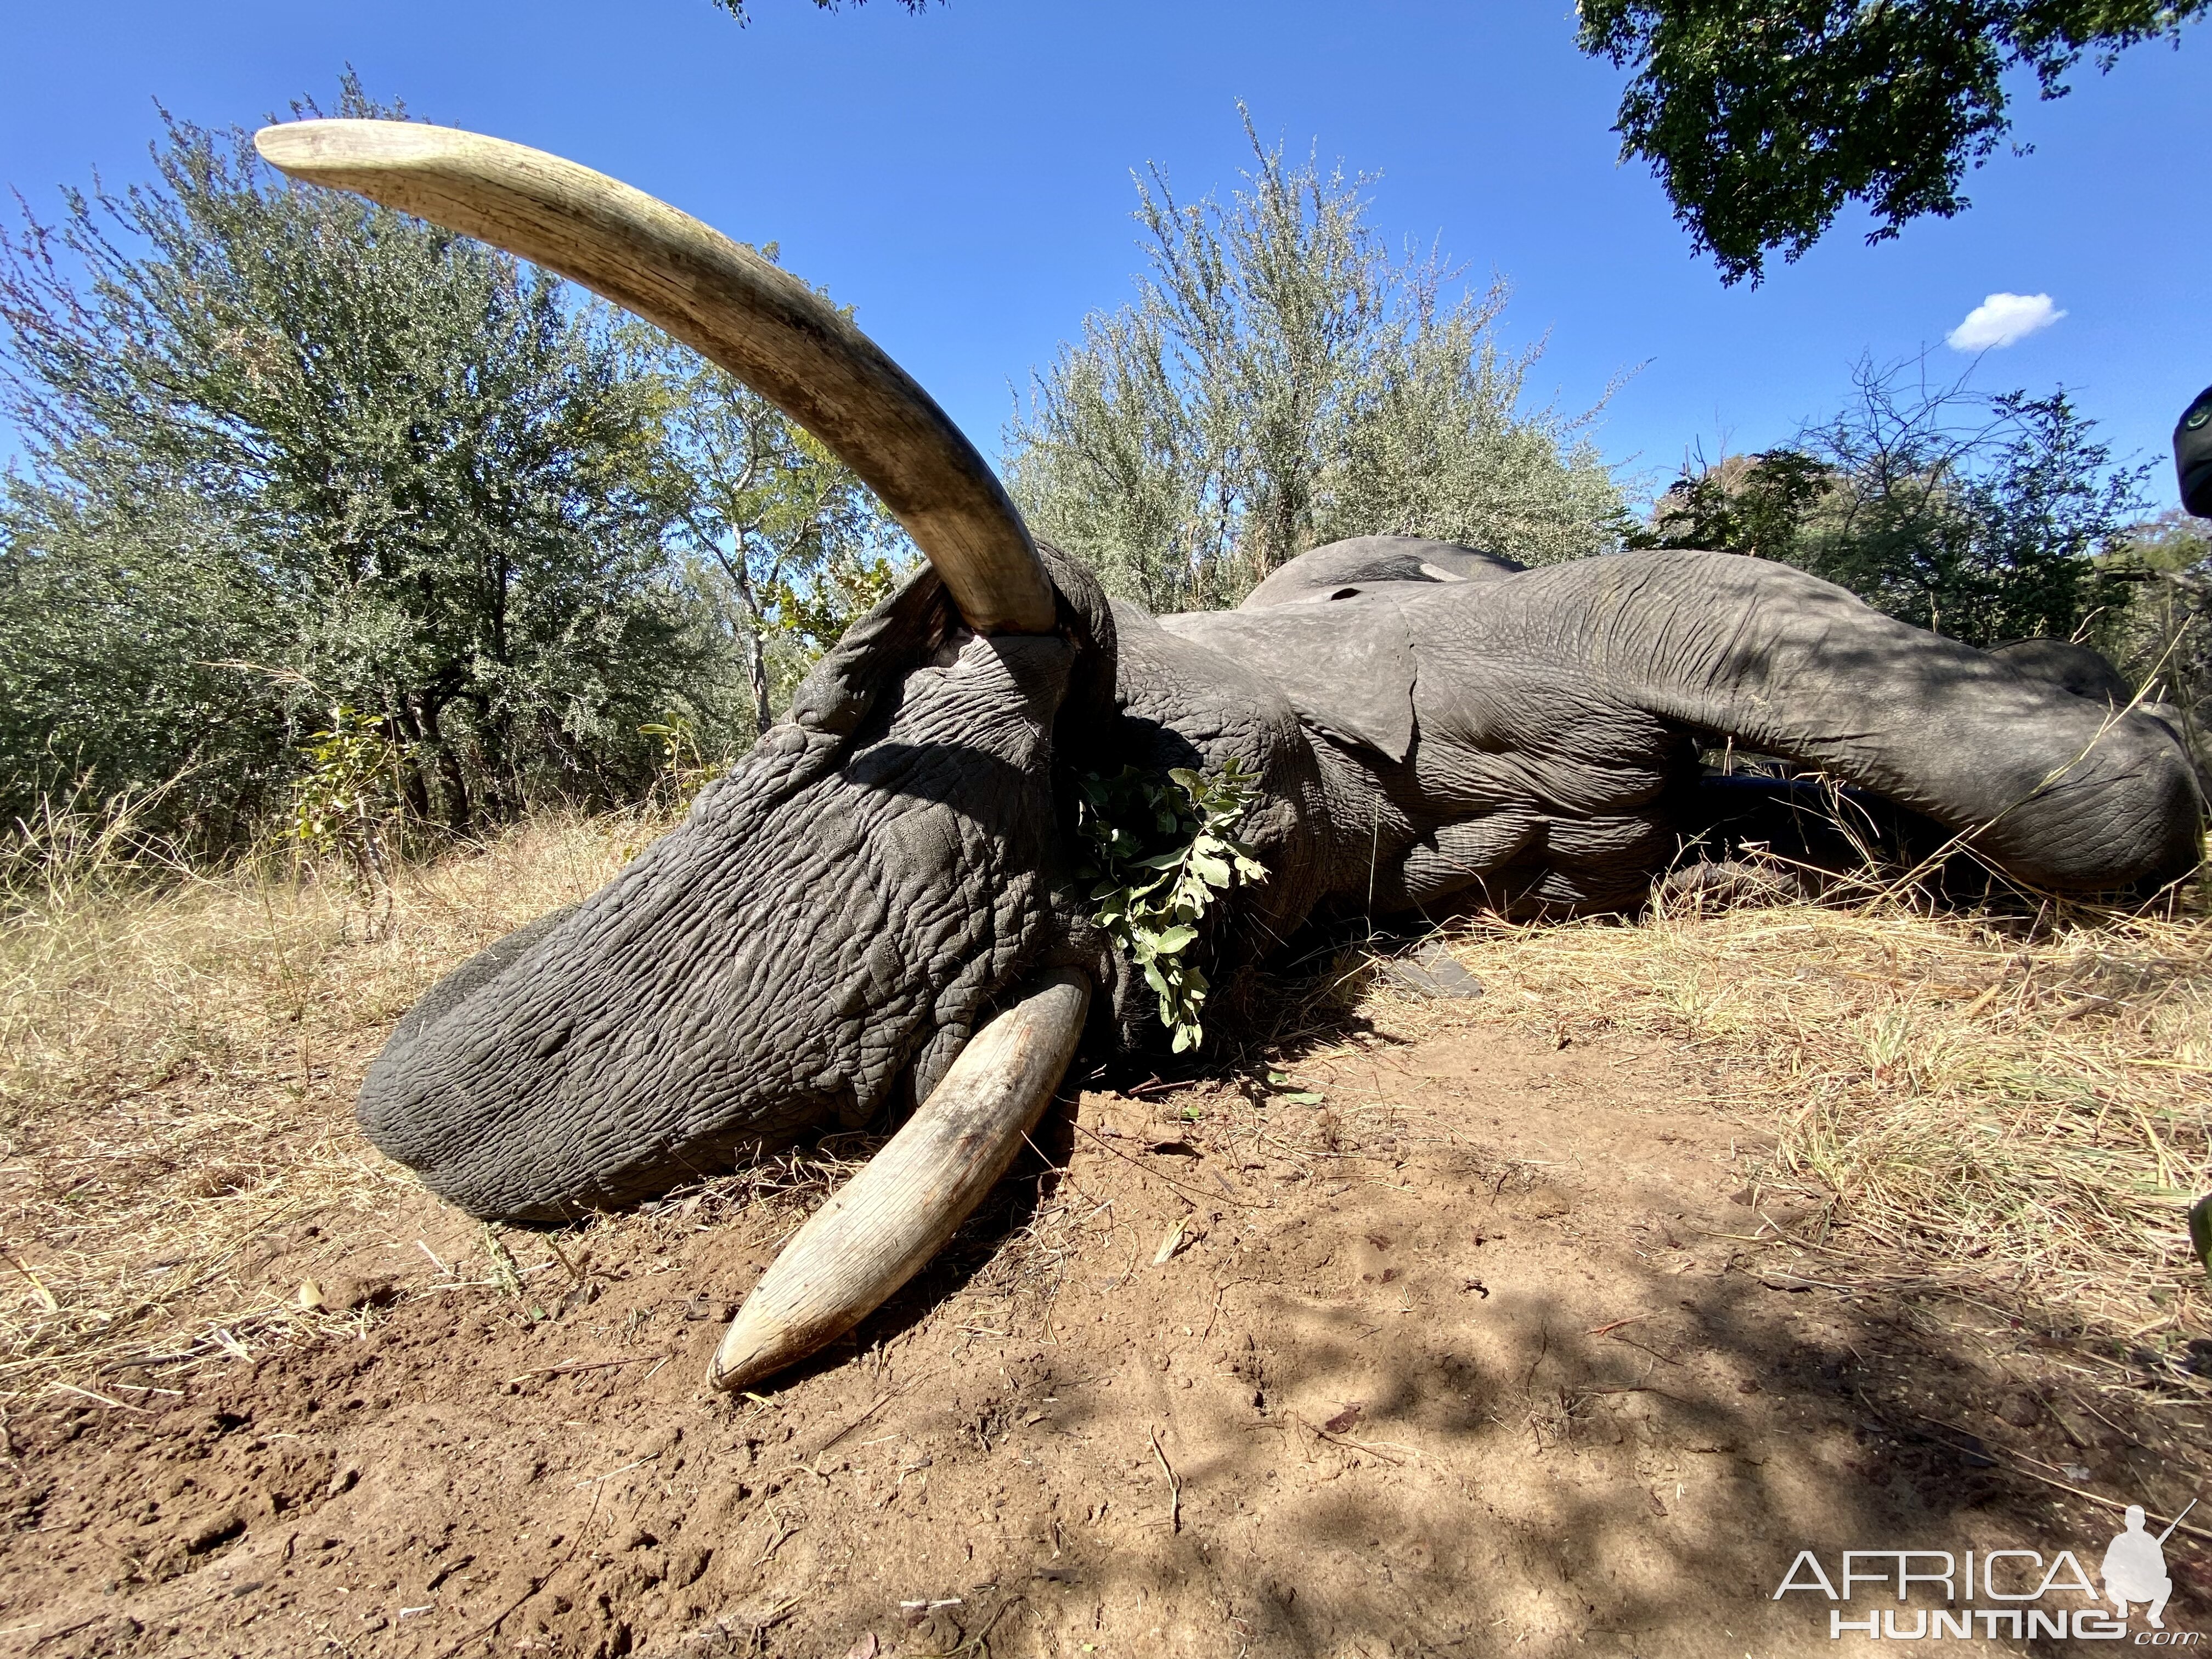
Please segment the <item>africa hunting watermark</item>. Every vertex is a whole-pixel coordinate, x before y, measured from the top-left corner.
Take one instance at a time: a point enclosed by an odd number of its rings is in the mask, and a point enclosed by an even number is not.
[[[1841,1552],[1838,1571],[1832,1577],[1814,1550],[1801,1549],[1771,1596],[1776,1601],[1803,1592],[1853,1606],[1829,1607],[1829,1636],[1839,1641],[1849,1632],[1873,1639],[1984,1638],[2112,1640],[2153,1647],[2204,1646],[2204,1632],[2166,1629],[2163,1614],[2173,1589],[2163,1552],[2181,1517],[2156,1534],[2147,1531],[2144,1509],[2129,1506],[2124,1529],[2108,1544],[2100,1563],[2101,1592],[2072,1550],[2062,1550],[2047,1561],[2039,1551],[2015,1548],[1962,1553],[1922,1549],[1857,1550]],[[2092,1605],[2045,1604],[2045,1597],[2085,1596]],[[1910,1606],[1917,1589],[1947,1606]],[[1893,1588],[1899,1607],[1869,1606]],[[2147,1629],[2132,1627],[2130,1610],[2140,1607]]]

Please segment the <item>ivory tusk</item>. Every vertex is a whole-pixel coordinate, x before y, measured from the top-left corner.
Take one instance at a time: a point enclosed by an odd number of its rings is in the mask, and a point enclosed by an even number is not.
[[[749,385],[825,442],[875,490],[937,569],[964,621],[977,632],[1048,633],[1057,625],[1056,598],[1027,530],[988,465],[928,394],[836,307],[805,284],[698,221],[628,185],[578,164],[504,140],[413,122],[336,118],[277,124],[255,134],[256,149],[272,167],[307,181],[342,188],[490,243],[568,276],[674,335]]]
[[[708,1369],[709,1383],[726,1391],[745,1387],[807,1356],[848,1332],[907,1282],[941,1247],[1003,1173],[1060,1081],[1080,1036],[1091,998],[1091,982],[1079,973],[1059,969],[976,1031],[928,1098],[876,1156],[811,1218],[757,1282],[720,1342]]]

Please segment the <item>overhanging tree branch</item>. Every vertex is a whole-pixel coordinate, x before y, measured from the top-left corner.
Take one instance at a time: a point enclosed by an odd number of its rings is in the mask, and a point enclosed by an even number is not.
[[[2067,75],[2087,55],[2105,71],[2126,46],[2179,34],[2212,0],[1580,0],[1578,43],[1585,52],[1634,71],[1618,111],[1623,155],[1651,162],[1699,253],[1711,253],[1725,283],[1761,280],[1770,252],[1793,261],[1813,246],[1850,201],[1862,202],[1879,221],[1869,241],[1893,238],[1914,217],[1953,216],[1969,204],[1960,189],[1966,171],[1991,155],[2012,131],[2004,76],[2015,68],[2031,70],[2045,100],[2065,95]]]

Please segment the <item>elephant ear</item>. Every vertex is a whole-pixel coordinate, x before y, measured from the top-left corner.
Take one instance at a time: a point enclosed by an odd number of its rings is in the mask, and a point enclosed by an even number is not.
[[[794,691],[788,715],[793,724],[809,731],[842,738],[853,735],[885,690],[944,641],[950,621],[941,578],[926,563],[909,574],[896,590],[849,627],[842,637],[818,660]]]
[[[1267,680],[1283,694],[1307,729],[1341,743],[1370,748],[1395,763],[1406,761],[1416,736],[1413,696],[1416,663],[1403,617],[1395,601],[1385,595],[1361,595],[1326,605],[1273,607],[1256,612],[1188,613],[1159,619],[1167,630],[1224,653]]]
[[[794,691],[788,716],[793,724],[808,732],[838,738],[850,738],[884,695],[915,667],[945,648],[956,634],[958,617],[939,573],[924,562],[911,571],[895,590],[855,622],[810,671]],[[1077,651],[1062,713],[1068,724],[1094,732],[1114,714],[1116,644],[1112,613],[1104,592],[1091,572],[1048,544],[1040,544],[1040,556],[1050,580],[1060,629]]]

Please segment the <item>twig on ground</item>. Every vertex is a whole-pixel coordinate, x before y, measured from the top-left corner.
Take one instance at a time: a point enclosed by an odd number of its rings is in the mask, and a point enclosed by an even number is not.
[[[58,1382],[52,1385],[58,1390],[72,1394],[109,1407],[145,1414],[149,1408],[118,1401],[94,1391],[66,1382]]]
[[[665,1361],[667,1356],[655,1352],[578,1364],[562,1363],[524,1372],[506,1380],[513,1384],[540,1377],[582,1373],[659,1359]]]
[[[1156,1429],[1147,1429],[1150,1443],[1169,1486],[1170,1497],[1170,1526],[1171,1534],[1180,1533],[1180,1510],[1181,1481],[1170,1465],[1160,1445]]]
[[[2014,1473],[2112,1510],[2124,1512],[2132,1505],[2087,1490],[2065,1481],[2038,1473],[2001,1448],[1992,1447],[1984,1441],[1982,1450],[1972,1454],[1986,1457],[2000,1456]],[[2176,1520],[2173,1524],[2179,1530],[2203,1540],[2212,1543],[2212,1531]],[[1949,1449],[1968,1455],[1968,1449],[1942,1441]],[[2153,1522],[2166,1518],[2152,1514],[2147,1518]],[[1937,1419],[1923,1419],[1932,1423]]]
[[[1112,1146],[1080,1123],[1075,1123],[1073,1127],[1105,1151],[1131,1164],[1144,1172],[1146,1176],[1208,1203],[1213,1202],[1212,1196],[1196,1188],[1188,1186],[1170,1176]],[[1257,1207],[1246,1203],[1239,1207],[1251,1208]]]
[[[885,1405],[905,1390],[893,1389],[881,1392],[862,1413],[833,1434],[817,1449],[817,1455],[835,1445],[846,1436],[867,1422]]]
[[[1649,1322],[1650,1316],[1638,1316],[1610,1322],[1590,1330],[1587,1334],[1592,1336],[1606,1335],[1630,1325]]]

